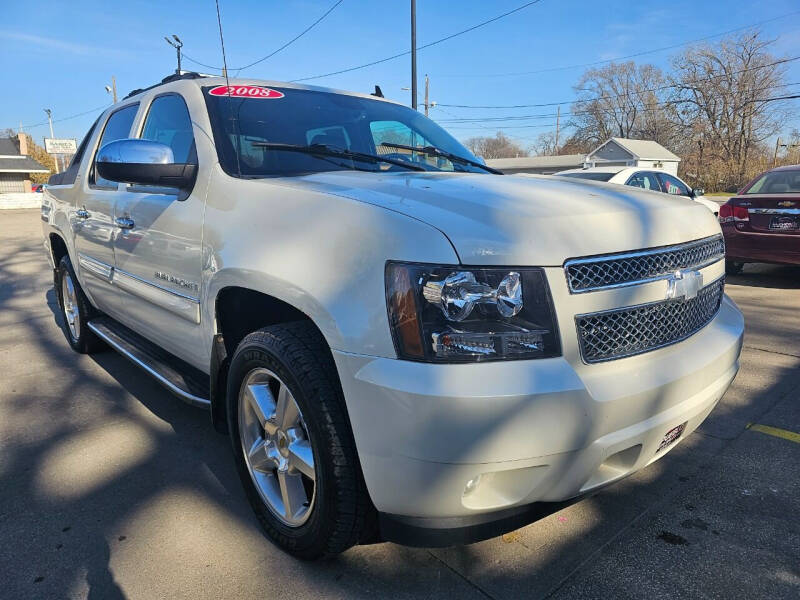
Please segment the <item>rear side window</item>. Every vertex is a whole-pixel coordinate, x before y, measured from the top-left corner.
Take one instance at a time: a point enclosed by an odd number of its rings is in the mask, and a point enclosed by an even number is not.
[[[118,185],[116,182],[106,180],[98,176],[95,171],[94,164],[97,155],[97,151],[106,144],[116,140],[128,138],[130,136],[131,128],[139,106],[138,103],[124,107],[118,110],[111,115],[105,125],[105,127],[96,151],[89,180],[90,185],[107,188],[116,189]]]
[[[687,186],[677,178],[663,173],[658,174],[663,186],[663,191],[669,194],[676,195],[689,196],[690,192]]]
[[[175,163],[197,163],[196,152],[191,119],[185,102],[182,97],[176,94],[169,94],[155,98],[150,106],[140,138],[168,145],[172,149]]]
[[[660,192],[662,191],[659,182],[654,173],[646,172],[638,172],[631,176],[626,185]]]

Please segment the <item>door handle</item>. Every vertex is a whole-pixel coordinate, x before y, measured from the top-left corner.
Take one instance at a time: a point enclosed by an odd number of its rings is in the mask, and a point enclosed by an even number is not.
[[[81,208],[76,211],[76,215],[77,217],[82,219],[86,219],[90,217],[90,213],[84,208]]]
[[[127,217],[115,217],[115,223],[117,227],[128,230],[133,228],[135,223],[131,218]]]

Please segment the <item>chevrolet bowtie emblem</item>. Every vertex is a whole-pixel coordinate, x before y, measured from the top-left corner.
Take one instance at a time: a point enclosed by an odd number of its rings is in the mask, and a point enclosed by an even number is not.
[[[795,202],[786,200],[788,201],[784,201],[778,202],[778,206],[783,207],[791,207],[795,205]]]
[[[696,297],[698,292],[703,286],[703,275],[699,271],[691,270],[677,270],[668,276],[667,283],[666,299],[692,299]]]

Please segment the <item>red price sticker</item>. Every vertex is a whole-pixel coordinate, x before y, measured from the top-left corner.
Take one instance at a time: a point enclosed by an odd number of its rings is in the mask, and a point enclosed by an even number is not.
[[[213,96],[229,96],[239,98],[270,99],[276,99],[283,98],[284,94],[279,91],[264,87],[243,85],[235,86],[223,86],[213,87],[208,93]]]

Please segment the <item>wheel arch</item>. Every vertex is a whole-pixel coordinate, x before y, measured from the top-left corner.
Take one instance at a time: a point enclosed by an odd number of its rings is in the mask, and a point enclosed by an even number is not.
[[[210,364],[210,392],[212,421],[216,430],[227,434],[226,397],[228,368],[237,346],[246,335],[261,328],[283,323],[303,321],[310,323],[325,339],[330,350],[331,344],[330,337],[309,314],[283,299],[263,291],[242,285],[231,284],[218,288],[213,298],[213,315],[215,330],[212,344]]]

